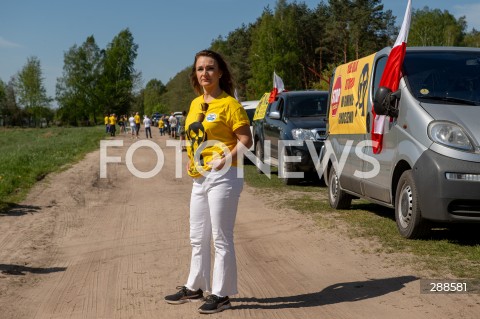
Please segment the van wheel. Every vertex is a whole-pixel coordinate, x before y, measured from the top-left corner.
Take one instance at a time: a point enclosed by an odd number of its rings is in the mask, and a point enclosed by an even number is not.
[[[422,219],[420,208],[418,202],[418,193],[414,179],[411,170],[406,170],[401,176],[398,183],[395,200],[395,218],[398,230],[403,237],[411,239],[424,237],[428,232],[430,230],[426,220]]]
[[[280,166],[279,164],[278,171],[278,177],[282,179],[283,183],[286,185],[293,185],[297,183],[298,179],[284,177],[286,176],[288,172],[292,172],[293,171],[292,167],[292,163],[288,162],[283,157],[282,162]],[[284,156],[288,156],[286,152],[282,155]]]
[[[352,197],[351,195],[345,192],[341,189],[338,176],[336,171],[333,165],[332,165],[329,172],[328,184],[328,188],[329,202],[331,207],[337,209],[349,209],[351,205]]]
[[[261,169],[259,168],[262,166],[262,162],[264,162],[264,153],[262,144],[260,140],[259,140],[256,142],[255,149],[256,160],[255,158],[256,169],[259,174],[263,173]]]

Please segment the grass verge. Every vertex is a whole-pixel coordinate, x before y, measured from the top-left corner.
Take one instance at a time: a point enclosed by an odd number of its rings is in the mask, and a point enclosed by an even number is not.
[[[97,148],[101,139],[105,137],[103,125],[95,127],[68,128],[22,129],[18,128],[8,129],[0,128],[0,212],[22,200],[33,185],[50,173],[59,170],[67,164],[80,160],[85,154]]]
[[[248,164],[245,168],[245,179],[248,185],[259,188],[267,194],[275,194],[276,205],[280,208],[293,209],[314,219],[319,227],[334,227],[340,223],[347,226],[343,230],[352,238],[361,237],[376,241],[375,251],[388,254],[399,253],[405,255],[405,262],[413,265],[434,278],[465,278],[480,279],[480,225],[454,225],[457,227],[448,227],[441,225],[433,228],[429,238],[418,240],[409,240],[401,237],[397,230],[393,210],[361,200],[353,200],[351,210],[336,210],[331,208],[328,202],[327,188],[316,183],[307,183],[301,186],[285,186],[273,171],[270,178],[256,172],[256,167]]]

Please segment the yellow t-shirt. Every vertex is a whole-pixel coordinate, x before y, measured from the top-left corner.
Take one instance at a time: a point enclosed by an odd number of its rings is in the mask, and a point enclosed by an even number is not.
[[[214,158],[224,154],[224,146],[231,150],[235,147],[238,141],[235,130],[245,125],[250,125],[249,119],[244,109],[238,101],[224,92],[220,96],[209,103],[208,109],[205,113],[205,117],[202,123],[198,122],[198,115],[202,113],[201,105],[204,101],[203,95],[196,98],[192,101],[185,123],[187,144],[187,148],[190,164],[190,169],[187,173],[193,177],[201,177],[199,170],[210,171],[211,167],[206,164]],[[196,162],[193,157],[201,144],[209,142],[202,151]],[[236,166],[236,161],[232,161],[232,166]]]
[[[160,128],[164,128],[164,121],[162,120],[161,119],[158,123],[158,127]]]
[[[107,116],[105,116],[104,121],[105,125],[109,124],[109,117]]]
[[[116,117],[112,116],[110,116],[109,119],[109,124],[111,125],[115,125],[116,123]]]
[[[136,124],[140,124],[141,123],[140,119],[141,120],[139,115],[135,115],[134,118]]]

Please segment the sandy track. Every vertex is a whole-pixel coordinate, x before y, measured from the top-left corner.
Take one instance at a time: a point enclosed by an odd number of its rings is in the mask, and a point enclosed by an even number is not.
[[[190,257],[188,237],[188,209],[191,181],[187,176],[175,179],[175,158],[185,160],[185,154],[165,145],[166,138],[155,137],[165,154],[165,164],[160,174],[150,179],[135,178],[126,168],[125,153],[132,140],[124,137],[124,147],[109,148],[108,156],[121,156],[122,163],[108,165],[108,179],[99,179],[99,151],[89,154],[83,161],[60,173],[49,176],[36,187],[25,201],[0,218],[0,318],[196,318],[204,316],[197,313],[198,302],[174,307],[163,302],[163,296],[185,281]],[[400,262],[400,257],[379,255],[370,251],[368,242],[350,239],[335,229],[321,229],[304,216],[291,211],[280,211],[272,206],[271,200],[261,198],[252,188],[246,187],[241,198],[236,228],[236,241],[240,294],[232,298],[234,309],[211,316],[217,318],[399,318],[478,318],[480,311],[479,295],[432,295],[420,294],[418,278],[423,275]],[[139,148],[132,159],[139,170],[148,171],[154,167],[156,157],[151,149]]]

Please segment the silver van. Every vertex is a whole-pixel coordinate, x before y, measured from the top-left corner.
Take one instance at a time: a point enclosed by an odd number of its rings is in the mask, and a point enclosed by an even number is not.
[[[423,237],[432,228],[430,221],[451,222],[480,222],[480,48],[442,47],[407,47],[398,92],[392,92],[378,86],[391,48],[386,48],[372,55],[337,67],[331,82],[326,146],[322,160],[324,167],[324,177],[328,187],[330,206],[339,209],[347,209],[351,204],[352,199],[361,198],[395,209],[395,219],[400,234],[407,238]],[[377,114],[387,115],[384,125],[382,149],[378,155],[373,153],[371,135],[373,118],[372,106]]]

